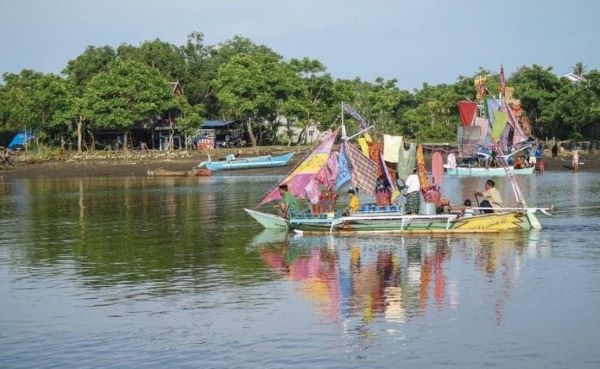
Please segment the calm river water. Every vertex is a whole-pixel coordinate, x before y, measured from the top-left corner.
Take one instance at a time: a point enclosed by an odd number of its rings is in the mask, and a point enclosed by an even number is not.
[[[211,178],[134,178],[0,179],[0,368],[432,368],[447,367],[470,368],[600,368],[600,173],[550,172],[518,179],[531,206],[556,206],[554,217],[539,216],[545,230],[521,234],[451,237],[300,237],[265,231],[241,210],[253,206],[281,176],[215,176]],[[475,190],[483,190],[483,179],[446,179],[443,193],[455,204]],[[505,179],[496,180],[505,199],[511,199]]]

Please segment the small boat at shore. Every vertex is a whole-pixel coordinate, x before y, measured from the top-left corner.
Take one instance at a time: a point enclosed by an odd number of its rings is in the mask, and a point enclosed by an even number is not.
[[[260,168],[279,167],[286,166],[295,154],[291,152],[282,155],[274,156],[269,155],[263,156],[243,158],[236,158],[232,155],[227,157],[225,160],[215,161],[205,161],[198,165],[198,168],[205,168],[211,171],[231,170],[248,169]]]
[[[492,177],[507,176],[507,170],[511,172],[515,175],[529,175],[533,173],[536,167],[529,167],[516,169],[512,166],[508,166],[506,169],[503,167],[486,168],[484,167],[466,167],[460,166],[452,167],[448,164],[444,164],[444,174],[451,176],[462,176],[469,177],[467,176],[480,177]]]
[[[148,176],[159,177],[176,177],[199,176],[211,176],[211,172],[206,169],[196,168],[191,170],[183,171],[171,171],[159,168],[154,170],[148,170],[147,173]]]

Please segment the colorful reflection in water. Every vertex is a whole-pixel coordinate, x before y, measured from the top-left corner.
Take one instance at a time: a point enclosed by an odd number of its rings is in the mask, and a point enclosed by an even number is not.
[[[365,326],[377,320],[400,323],[426,316],[433,310],[460,309],[462,283],[474,283],[473,272],[479,276],[476,282],[486,287],[482,290],[489,300],[497,326],[502,324],[504,307],[519,276],[527,251],[536,252],[536,234],[522,234],[475,236],[463,238],[434,237],[416,238],[394,238],[373,240],[364,238],[290,237],[284,234],[271,234],[271,242],[267,242],[269,230],[258,236],[254,246],[266,265],[276,273],[294,282],[296,290],[314,306],[314,310],[330,321],[352,321],[356,324]]]

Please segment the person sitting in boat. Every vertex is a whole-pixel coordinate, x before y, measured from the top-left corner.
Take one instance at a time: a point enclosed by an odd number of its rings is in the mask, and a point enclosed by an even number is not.
[[[514,166],[515,169],[521,169],[523,168],[525,164],[524,161],[524,157],[522,156],[518,156],[516,160]]]
[[[279,186],[279,192],[281,196],[282,200],[277,206],[279,210],[279,214],[282,218],[289,219],[290,212],[293,211],[298,210],[298,203],[296,199],[288,190],[288,186],[285,184]]]
[[[450,152],[447,157],[447,163],[448,167],[453,169],[456,168],[457,164],[456,157],[454,153],[452,152]]]
[[[358,197],[357,191],[353,189],[349,189],[347,193],[348,193],[349,197],[349,202],[348,206],[344,211],[344,215],[349,215],[353,212],[357,212],[360,208],[361,205],[359,195]]]
[[[492,213],[496,210],[493,209],[504,208],[503,202],[501,196],[499,192],[495,187],[495,183],[492,179],[488,179],[485,184],[486,190],[482,193],[478,192],[474,192],[475,196],[481,196],[485,199],[478,205],[482,208],[491,208],[488,210],[483,210],[482,213]]]
[[[464,202],[464,209],[460,216],[463,218],[472,217],[475,215],[474,210],[472,207],[472,203],[470,199],[465,199]]]
[[[409,175],[405,182],[406,188],[406,196],[405,213],[410,214],[418,214],[420,206],[420,181],[417,172],[416,167],[413,171],[413,174]]]

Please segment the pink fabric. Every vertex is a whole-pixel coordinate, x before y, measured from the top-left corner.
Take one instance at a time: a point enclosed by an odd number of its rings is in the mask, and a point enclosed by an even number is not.
[[[337,129],[324,138],[321,144],[300,162],[294,168],[285,179],[272,188],[263,198],[257,206],[258,207],[267,203],[281,198],[278,187],[283,184],[287,184],[289,192],[293,194],[297,198],[304,198],[306,188],[310,182],[318,173],[324,165],[326,165],[327,160],[319,161],[320,165],[319,167],[305,167],[304,164],[312,162],[318,156],[323,155],[328,155],[333,145],[337,135]]]
[[[306,187],[305,194],[310,203],[314,205],[319,202],[320,188],[322,185],[331,190],[335,189],[338,169],[338,152],[331,152],[326,164],[312,180],[309,183]]]
[[[444,172],[443,163],[443,159],[442,154],[438,151],[437,151],[433,153],[432,158],[432,168],[433,184],[439,188],[441,186],[443,174]]]

